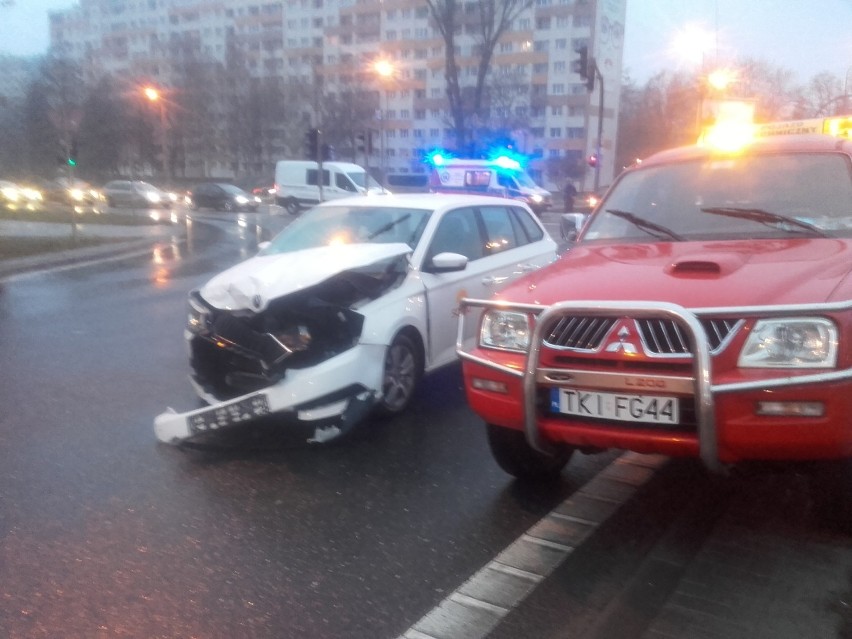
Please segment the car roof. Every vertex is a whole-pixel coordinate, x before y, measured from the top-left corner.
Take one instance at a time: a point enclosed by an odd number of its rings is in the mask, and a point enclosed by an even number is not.
[[[359,195],[324,202],[320,206],[331,206],[342,204],[349,206],[378,207],[401,207],[430,209],[434,210],[461,206],[481,206],[501,204],[505,205],[524,206],[522,202],[496,196],[476,195],[456,193],[403,193],[401,194],[393,194]]]
[[[639,167],[643,167],[676,162],[707,159],[729,155],[733,156],[790,152],[798,153],[817,152],[842,152],[852,155],[852,140],[826,135],[813,134],[811,135],[780,135],[757,138],[745,146],[741,151],[727,154],[707,146],[693,145],[661,151],[643,159]]]

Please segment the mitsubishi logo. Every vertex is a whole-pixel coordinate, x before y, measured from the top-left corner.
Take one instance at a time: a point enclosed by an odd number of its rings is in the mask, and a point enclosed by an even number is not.
[[[611,342],[605,347],[605,352],[612,353],[622,352],[626,354],[633,355],[638,353],[636,346],[631,342],[627,341],[630,336],[631,338],[631,333],[627,326],[622,325],[617,333],[618,341]]]

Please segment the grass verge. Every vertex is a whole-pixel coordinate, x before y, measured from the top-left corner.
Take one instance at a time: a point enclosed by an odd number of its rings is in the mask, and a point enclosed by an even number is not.
[[[0,260],[13,259],[74,249],[95,246],[118,241],[110,238],[103,238],[41,237],[29,238],[25,237],[7,238],[0,237]]]

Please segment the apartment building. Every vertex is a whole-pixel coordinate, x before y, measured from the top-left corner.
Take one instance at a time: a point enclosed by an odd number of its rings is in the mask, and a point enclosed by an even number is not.
[[[201,57],[223,61],[230,46],[239,48],[250,76],[296,80],[319,89],[313,99],[320,99],[354,83],[377,95],[377,107],[368,128],[374,130],[373,154],[364,160],[387,173],[416,173],[425,171],[424,155],[433,149],[454,146],[446,95],[444,42],[430,21],[427,5],[421,0],[300,0],[80,0],[76,7],[51,14],[51,44],[54,49],[81,62],[89,82],[107,74],[127,78],[153,79],[167,86],[173,81],[171,53],[176,42]],[[611,181],[619,99],[626,0],[537,0],[516,19],[498,43],[491,64],[489,121],[480,125],[509,129],[517,150],[530,157],[530,171],[543,184],[559,188],[563,169],[570,163],[585,166],[585,158],[599,153],[598,183]],[[463,28],[457,39],[456,57],[462,83],[472,82],[478,57],[475,35]],[[601,74],[592,92],[573,68],[579,47],[587,46]],[[323,126],[316,119],[321,109],[307,109],[306,119],[292,126]],[[379,59],[389,62],[392,73],[381,77],[371,66]],[[580,179],[580,187],[591,188],[595,172],[588,167]],[[207,165],[213,173],[227,173],[230,167],[225,160],[221,166]],[[476,11],[476,1],[460,3],[464,13]],[[599,107],[603,80],[603,110]]]

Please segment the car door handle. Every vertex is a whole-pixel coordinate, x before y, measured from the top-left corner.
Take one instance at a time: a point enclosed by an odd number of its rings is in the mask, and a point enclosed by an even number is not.
[[[502,283],[510,279],[506,276],[487,276],[482,279],[482,283],[487,286],[497,285]]]
[[[518,267],[520,271],[524,273],[529,272],[536,270],[537,270],[538,267],[534,264],[526,263],[522,264],[519,264]]]

